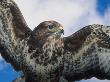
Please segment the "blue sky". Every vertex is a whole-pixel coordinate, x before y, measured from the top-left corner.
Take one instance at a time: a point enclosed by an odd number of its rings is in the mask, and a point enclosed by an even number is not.
[[[19,72],[16,72],[11,65],[5,62],[5,60],[1,59],[0,62],[0,82],[11,82],[14,78],[15,80],[17,76],[18,77],[23,73]]]
[[[100,15],[104,16],[104,15],[106,11],[110,6],[110,0],[97,0],[97,11],[98,11]]]
[[[20,8],[26,20],[26,21],[31,29],[32,29],[38,25],[41,22],[45,20],[55,20],[59,22],[64,26],[65,32],[65,36],[67,36],[78,30],[82,27],[87,25],[90,24],[98,23],[99,24],[110,25],[109,22],[110,24],[110,0],[15,0],[18,5]],[[14,71],[14,70],[10,64],[7,64],[0,56],[0,82],[10,82],[17,77],[21,75],[19,72]],[[89,80],[83,80],[80,82],[110,82],[106,80],[102,81],[95,79],[97,78],[93,78]]]

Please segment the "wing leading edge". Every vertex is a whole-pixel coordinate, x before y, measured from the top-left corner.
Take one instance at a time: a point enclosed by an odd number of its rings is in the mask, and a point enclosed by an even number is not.
[[[110,79],[110,67],[109,63],[110,59],[110,28],[109,26],[105,26],[96,24],[92,25],[90,25],[85,27],[68,37],[64,37],[64,67],[63,74],[66,79],[70,81],[76,80],[80,80],[86,78],[84,79],[88,79],[92,77],[96,77],[100,79]]]

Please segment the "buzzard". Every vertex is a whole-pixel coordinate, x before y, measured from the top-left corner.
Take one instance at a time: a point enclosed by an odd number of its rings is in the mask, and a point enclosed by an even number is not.
[[[100,24],[89,25],[83,28],[71,35],[67,37],[61,37],[62,34],[64,34],[63,26],[57,22],[55,21],[45,21],[39,24],[33,31],[29,28],[24,19],[21,12],[16,4],[13,0],[0,0],[0,52],[3,58],[14,67],[15,70],[19,71],[23,71],[25,79],[25,82],[57,82],[62,81],[59,79],[63,78],[69,82],[83,79],[87,79],[92,77],[96,77],[99,79],[110,79],[110,26],[98,25]]]

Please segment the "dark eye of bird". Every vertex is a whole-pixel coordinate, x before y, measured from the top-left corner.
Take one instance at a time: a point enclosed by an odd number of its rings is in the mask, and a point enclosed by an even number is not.
[[[51,29],[53,28],[53,25],[48,25],[48,28]]]

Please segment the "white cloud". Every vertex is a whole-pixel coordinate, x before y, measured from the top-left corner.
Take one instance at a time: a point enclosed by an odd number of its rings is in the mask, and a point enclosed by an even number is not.
[[[67,33],[70,28],[70,30],[72,29],[73,31],[77,29],[77,27],[83,26],[87,25],[88,23],[89,18],[93,15],[95,11],[94,12],[96,0],[90,0],[92,1],[84,0],[32,0],[34,1],[26,0],[15,0],[18,4],[18,5],[20,8],[27,22],[31,29],[32,29],[37,26],[37,25],[43,21],[48,20],[55,20],[59,22],[63,25],[65,29],[65,33],[67,34],[69,33]],[[85,22],[85,25],[82,23],[81,23],[82,21]],[[92,14],[91,12],[92,10]],[[84,19],[81,19],[82,18]]]
[[[79,82],[110,82],[110,81],[106,80],[98,80],[98,79],[94,77],[88,80],[83,80]]]
[[[0,53],[0,60],[2,60],[2,57]]]
[[[95,24],[93,23],[97,24],[95,23],[102,24],[109,24],[110,20],[109,18],[108,20],[108,18],[110,11],[109,9],[106,14],[103,18],[102,18],[96,10],[96,0],[32,0],[34,1],[28,0],[15,0],[20,8],[30,28],[32,29],[37,26],[37,25],[43,21],[48,20],[55,20],[59,22],[64,26],[65,32],[65,36],[71,34],[76,31],[80,29],[80,28],[85,26],[89,24]]]

